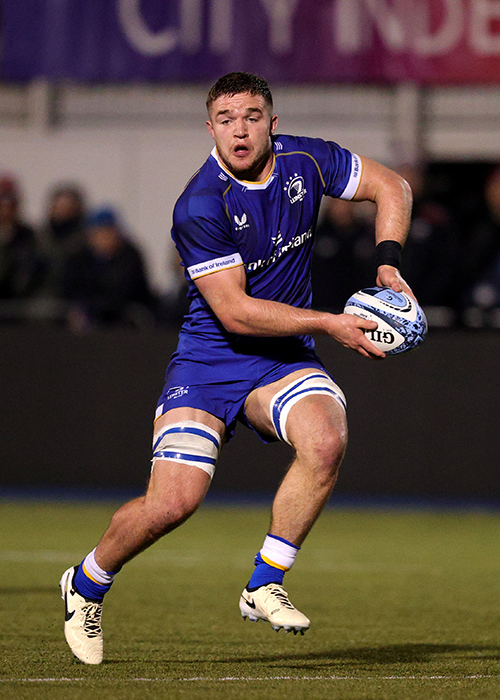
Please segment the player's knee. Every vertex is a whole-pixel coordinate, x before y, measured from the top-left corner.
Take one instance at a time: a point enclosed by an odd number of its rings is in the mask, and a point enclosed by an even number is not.
[[[335,474],[338,470],[342,461],[347,445],[347,428],[331,429],[321,436],[321,438],[318,450],[319,451],[320,461],[328,472]]]
[[[323,478],[328,481],[336,476],[344,455],[347,444],[347,428],[344,426],[333,426],[326,423],[322,429],[314,431],[299,442],[296,448],[298,456],[304,461],[310,464],[315,471],[319,478]]]
[[[152,540],[158,539],[176,528],[188,519],[196,509],[196,507],[190,508],[183,503],[174,503],[164,510],[159,510],[153,513],[148,519],[147,530],[150,535]]]
[[[187,488],[184,492],[177,489],[175,493],[169,494],[160,500],[156,499],[153,501],[150,499],[146,501],[146,528],[152,541],[154,541],[176,528],[188,519],[197,509],[202,502],[203,498],[200,494],[191,492]]]

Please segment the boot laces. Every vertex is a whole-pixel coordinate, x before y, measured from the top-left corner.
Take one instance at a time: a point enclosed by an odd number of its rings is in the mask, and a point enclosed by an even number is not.
[[[281,607],[285,607],[290,609],[294,609],[294,607],[291,603],[288,598],[288,593],[284,589],[284,588],[278,585],[275,585],[269,588],[269,595],[276,599],[279,603]]]
[[[87,636],[92,638],[97,637],[102,633],[101,626],[102,604],[97,602],[88,602],[83,606],[84,620],[83,627]]]

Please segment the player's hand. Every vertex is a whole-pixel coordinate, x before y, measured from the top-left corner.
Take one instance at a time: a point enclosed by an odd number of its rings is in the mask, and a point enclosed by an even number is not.
[[[398,269],[395,267],[388,265],[383,265],[378,267],[378,273],[376,281],[377,286],[386,287],[390,288],[396,292],[404,292],[416,300],[415,296],[410,287],[402,277]]]
[[[344,346],[352,349],[366,357],[381,359],[385,358],[385,353],[377,348],[373,344],[365,334],[364,330],[375,330],[378,325],[376,321],[367,320],[351,314],[340,314],[336,315],[332,315],[332,324],[328,334]]]

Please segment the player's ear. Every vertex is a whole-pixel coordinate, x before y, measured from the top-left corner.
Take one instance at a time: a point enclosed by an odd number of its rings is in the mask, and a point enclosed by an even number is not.
[[[212,138],[215,139],[214,129],[210,120],[207,120],[206,123],[207,128]]]
[[[270,128],[270,133],[273,135],[278,125],[278,117],[279,116],[275,115],[271,117]]]

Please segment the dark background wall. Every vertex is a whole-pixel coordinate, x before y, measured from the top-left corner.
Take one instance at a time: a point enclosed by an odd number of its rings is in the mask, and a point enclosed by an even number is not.
[[[2,399],[0,441],[0,487],[143,487],[148,478],[152,419],[168,359],[176,344],[176,334],[163,331],[143,333],[119,330],[76,337],[61,328],[7,326],[0,329],[0,395]],[[500,413],[498,407],[500,392],[500,335],[494,331],[433,331],[419,351],[380,362],[367,360],[323,337],[317,340],[318,351],[347,395],[349,407],[350,443],[336,493],[359,495],[451,496],[478,498],[500,498]],[[274,490],[292,453],[282,444],[263,445],[251,431],[239,425],[234,441],[225,447],[211,488],[216,491],[260,492]]]

